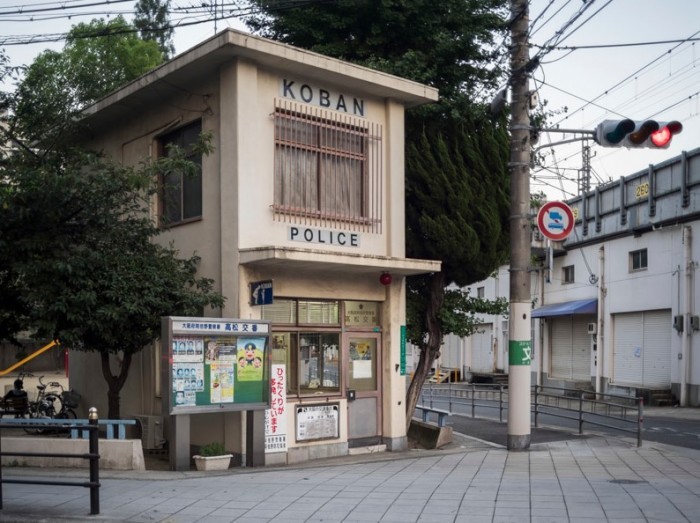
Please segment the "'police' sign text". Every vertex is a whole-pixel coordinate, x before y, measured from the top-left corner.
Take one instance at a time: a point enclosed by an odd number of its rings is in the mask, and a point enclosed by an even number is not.
[[[359,234],[342,231],[336,231],[290,226],[288,240],[307,243],[324,244],[337,246],[360,247],[360,238]]]

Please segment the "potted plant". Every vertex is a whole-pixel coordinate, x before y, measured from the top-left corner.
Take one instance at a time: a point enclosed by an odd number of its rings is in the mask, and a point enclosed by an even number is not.
[[[197,470],[203,471],[218,470],[225,470],[229,468],[231,459],[233,455],[227,452],[223,444],[219,442],[212,442],[200,447],[199,454],[193,456]]]

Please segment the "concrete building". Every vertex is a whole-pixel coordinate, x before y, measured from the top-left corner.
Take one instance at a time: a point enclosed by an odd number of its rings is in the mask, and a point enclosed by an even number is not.
[[[544,240],[536,231],[533,235],[532,298],[533,383],[559,387],[582,387],[613,393],[645,396],[652,402],[661,401],[664,392],[672,392],[673,398],[664,400],[695,406],[700,405],[700,323],[700,297],[696,275],[700,253],[700,245],[695,237],[700,229],[700,148],[595,189],[567,202],[573,210],[575,221],[573,233],[563,242],[553,242],[551,256]],[[484,316],[481,332],[463,340],[447,339],[443,364],[462,365],[467,373],[507,373],[508,321],[501,317]],[[502,266],[494,277],[470,286],[472,295],[509,297],[508,266]]]
[[[285,430],[280,444],[266,450],[265,463],[290,463],[318,457],[344,455],[354,447],[382,444],[393,450],[406,448],[405,377],[400,370],[401,328],[405,323],[405,276],[439,270],[440,262],[405,258],[404,225],[404,108],[436,101],[438,92],[431,87],[228,29],[102,99],[87,111],[92,143],[126,165],[164,154],[169,143],[187,147],[202,130],[213,134],[214,153],[194,160],[201,163],[201,177],[183,179],[165,175],[166,191],[153,201],[152,216],[166,216],[172,226],[160,241],[174,243],[184,257],[196,252],[201,258],[200,274],[214,279],[227,300],[224,309],[204,313],[210,317],[271,321],[272,364],[281,365],[285,373],[285,405],[277,413]],[[158,345],[139,353],[122,393],[122,416],[164,423],[163,437],[151,438],[150,446],[170,437],[173,421],[164,398],[173,391],[166,371],[172,349]],[[246,462],[246,428],[261,427],[263,412],[196,413],[189,424],[188,442],[194,447],[217,439]],[[100,363],[95,354],[71,354],[70,383],[106,413],[106,393],[102,378],[94,377]],[[301,435],[302,415],[317,407],[319,415],[332,407],[325,429],[311,438]],[[273,301],[262,300],[250,284],[271,281]]]

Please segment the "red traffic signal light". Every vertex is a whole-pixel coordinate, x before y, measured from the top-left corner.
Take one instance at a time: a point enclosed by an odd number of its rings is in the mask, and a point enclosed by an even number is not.
[[[668,148],[674,135],[679,134],[682,130],[682,125],[679,121],[663,122],[658,122],[654,120],[636,121],[625,119],[623,120],[606,120],[599,124],[595,131],[594,137],[596,142],[602,146],[607,147],[650,148],[656,149],[661,148]]]
[[[651,134],[650,139],[655,146],[659,148],[667,148],[669,145],[673,136],[680,133],[683,128],[681,123],[677,121],[672,121],[663,126],[655,132]]]

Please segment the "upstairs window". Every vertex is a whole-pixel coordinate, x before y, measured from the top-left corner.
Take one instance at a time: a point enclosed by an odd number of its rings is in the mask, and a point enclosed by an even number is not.
[[[567,266],[563,267],[563,269],[562,282],[566,284],[575,282],[575,276],[574,265],[569,265],[571,266]]]
[[[197,142],[202,129],[201,121],[197,121],[162,136],[160,140],[160,155],[165,156],[169,154],[169,150],[173,145],[186,152],[186,158],[197,167],[196,173],[185,175],[179,172],[167,172],[162,175],[161,198],[161,215],[165,225],[174,225],[200,219],[202,215],[202,176],[201,172],[202,162],[201,154],[196,154],[192,149]]]
[[[477,287],[477,298],[480,299],[484,299],[485,297],[485,287],[481,286],[482,287]]]
[[[647,269],[648,265],[647,253],[647,249],[641,249],[629,253],[629,266],[630,272],[642,270]]]
[[[275,218],[279,220],[370,232],[381,232],[381,127],[365,120],[314,107],[278,99],[274,115],[275,130],[274,203]]]

